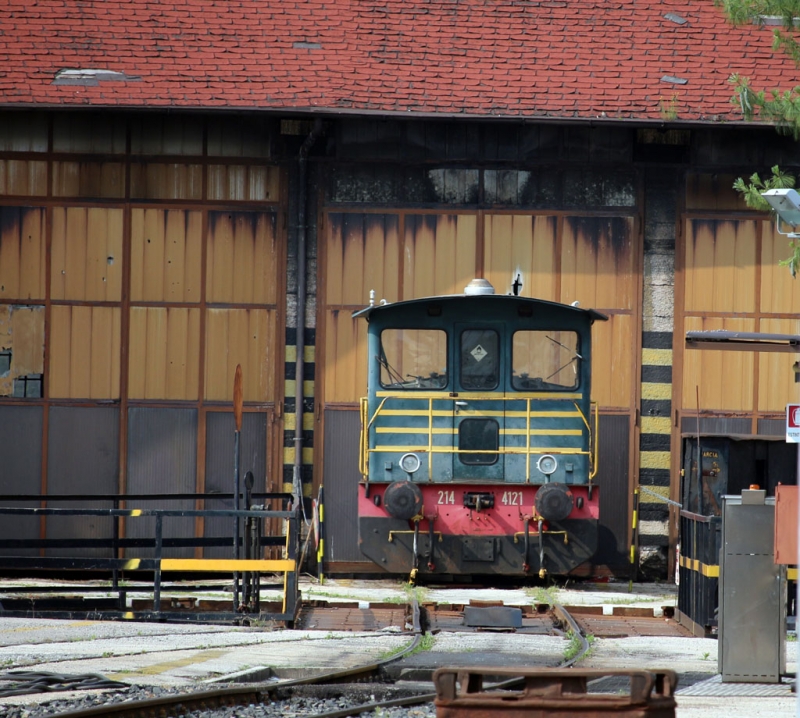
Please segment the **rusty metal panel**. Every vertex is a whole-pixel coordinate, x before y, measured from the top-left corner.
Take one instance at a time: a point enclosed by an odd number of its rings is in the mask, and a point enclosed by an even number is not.
[[[3,437],[0,443],[0,467],[2,467],[2,478],[0,482],[0,494],[40,494],[41,489],[43,408],[36,406],[0,406],[0,424],[3,428]],[[0,540],[13,539],[39,539],[40,517],[4,516],[0,524]],[[10,549],[0,548],[0,555],[38,555],[38,549]],[[30,508],[38,506],[38,502],[31,503],[13,502],[5,505],[15,508]]]
[[[778,485],[775,490],[775,535],[774,539],[775,555],[775,563],[785,565],[798,565],[798,486]]]
[[[175,510],[195,508],[193,500],[178,501],[136,502],[135,494],[172,493],[195,493],[197,441],[197,409],[135,407],[128,410],[127,494],[131,497],[128,501],[128,508],[154,508]],[[155,534],[155,519],[150,517],[126,519],[125,533],[128,538],[153,538]],[[194,537],[194,517],[164,519],[163,537]],[[126,550],[126,557],[133,558],[151,557],[155,552],[151,549],[134,548]],[[163,555],[169,557],[193,557],[193,548],[181,549],[165,549]]]
[[[206,449],[205,494],[234,493],[234,438],[235,426],[233,414],[229,412],[207,412],[206,417]],[[267,433],[268,413],[245,412],[243,418],[240,440],[240,477],[243,487],[245,474],[252,470],[254,477],[254,492],[263,492],[267,491]],[[230,558],[232,554],[233,518],[217,517],[205,520],[204,537],[231,537],[229,546],[204,549],[204,558]],[[233,500],[228,499],[217,501],[205,501],[205,508],[218,510],[233,509]],[[273,510],[280,507],[272,506]]]
[[[202,200],[203,172],[202,164],[178,163],[133,162],[131,166],[130,173],[131,197],[138,199],[177,199]]]
[[[324,442],[325,532],[325,562],[364,562],[366,566],[372,566],[361,553],[358,544],[357,489],[360,476],[358,469],[358,452],[360,428],[360,414],[356,411],[325,409]]]
[[[131,212],[131,297],[132,301],[175,302],[200,302],[202,238],[202,213],[197,211],[151,208],[147,209],[135,208]]]
[[[207,237],[208,255],[206,278],[207,302],[258,304],[273,304],[277,302],[278,246],[276,226],[277,214],[268,212],[209,212]]]
[[[130,349],[128,393],[129,398],[185,400],[197,399],[199,390],[200,322],[201,309],[197,308],[167,307],[132,307],[130,311]]]
[[[438,668],[433,677],[436,694],[435,704],[437,718],[487,718],[492,715],[507,718],[532,718],[612,715],[630,718],[674,718],[676,705],[674,694],[678,677],[672,670],[642,671],[559,669],[513,669],[502,667],[482,667],[478,668]],[[498,680],[519,679],[519,684],[501,689],[487,685]],[[623,680],[624,687],[617,691],[603,690],[602,683],[616,683]]]
[[[41,207],[0,207],[0,299],[19,299],[28,300],[43,299],[45,295],[45,210]]]
[[[123,198],[125,194],[125,165],[120,162],[68,162],[53,162],[53,195],[57,197],[116,198]]]
[[[115,407],[56,407],[50,407],[49,419],[47,495],[66,494],[115,494],[118,490],[119,468],[119,409]],[[73,516],[63,517],[47,517],[47,539],[88,538],[109,538],[113,535],[111,518]],[[110,549],[54,549],[47,550],[48,556],[111,556]],[[82,501],[78,505],[55,501],[47,503],[50,508],[114,508],[109,502]]]
[[[206,316],[205,382],[205,399],[231,402],[233,393],[233,379],[237,365],[241,365],[243,374],[243,392],[245,401],[266,402],[275,400],[275,380],[273,368],[278,362],[278,352],[282,345],[276,338],[276,310],[252,309],[208,309]]]
[[[0,304],[0,396],[29,397],[43,397],[42,384],[44,353],[44,333],[45,311],[43,306],[17,306]]]
[[[620,570],[629,566],[629,555],[628,532],[631,522],[628,508],[629,484],[629,445],[631,433],[630,417],[625,415],[601,415],[599,421],[599,470],[595,482],[599,486],[600,504],[600,523],[598,537],[598,550],[592,563],[599,566],[607,566],[613,570]]]

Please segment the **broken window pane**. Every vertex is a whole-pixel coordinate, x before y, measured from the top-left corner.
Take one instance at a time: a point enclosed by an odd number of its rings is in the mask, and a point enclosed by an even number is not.
[[[0,305],[0,396],[11,396],[19,398],[39,398],[43,396],[44,329],[44,306]]]

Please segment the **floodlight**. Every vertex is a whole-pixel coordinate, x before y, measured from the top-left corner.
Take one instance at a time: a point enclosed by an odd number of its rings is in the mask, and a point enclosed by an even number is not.
[[[780,234],[793,235],[795,232],[787,232],[781,231],[781,222],[791,226],[794,229],[800,226],[800,194],[793,189],[785,188],[787,189],[773,189],[762,192],[761,195],[770,205],[774,209],[778,216],[777,229]]]

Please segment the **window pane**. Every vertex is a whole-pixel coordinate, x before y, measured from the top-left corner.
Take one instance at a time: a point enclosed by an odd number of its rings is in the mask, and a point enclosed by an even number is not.
[[[440,330],[408,329],[386,329],[381,334],[381,348],[379,360],[381,365],[381,386],[388,388],[417,389],[441,389],[447,386],[447,334]]]
[[[497,452],[499,448],[499,427],[498,422],[492,419],[463,419],[459,425],[459,451],[470,451],[475,450]],[[495,453],[460,453],[458,456],[462,463],[470,465],[489,465],[497,462],[499,454]]]
[[[579,379],[579,362],[581,358],[578,352],[578,334],[571,331],[520,331],[515,333],[513,338],[512,375],[512,386],[519,390],[558,390],[577,388]]]
[[[498,384],[498,366],[499,342],[497,333],[493,330],[479,329],[470,329],[461,333],[461,388],[466,389],[495,389]]]

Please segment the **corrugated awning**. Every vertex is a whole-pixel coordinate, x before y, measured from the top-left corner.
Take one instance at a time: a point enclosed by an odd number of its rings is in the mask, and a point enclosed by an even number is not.
[[[686,333],[685,345],[686,349],[710,349],[736,351],[782,352],[800,354],[800,335],[791,335],[750,332],[736,332],[721,330],[712,330],[708,331],[690,331]]]

